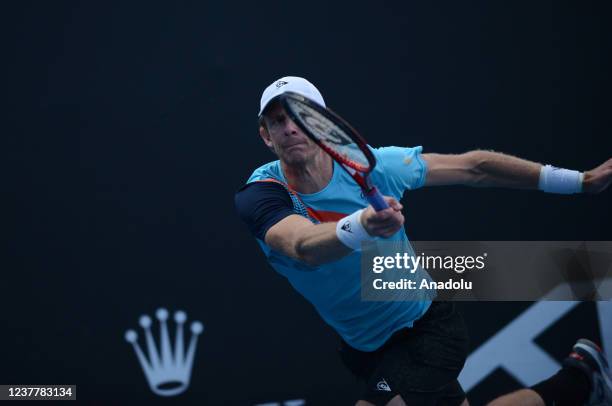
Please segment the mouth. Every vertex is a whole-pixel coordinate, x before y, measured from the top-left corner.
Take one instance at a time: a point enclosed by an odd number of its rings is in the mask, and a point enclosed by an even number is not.
[[[294,143],[296,144],[292,144],[285,147],[287,149],[291,149],[297,147],[304,146],[307,144],[303,143]]]

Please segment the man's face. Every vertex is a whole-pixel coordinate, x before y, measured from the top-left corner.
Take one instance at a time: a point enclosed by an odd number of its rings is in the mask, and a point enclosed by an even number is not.
[[[304,134],[298,126],[292,121],[278,102],[274,102],[267,110],[264,116],[265,126],[260,127],[260,134],[266,145],[274,151],[284,163],[292,165],[298,165],[303,164],[311,160],[320,152],[320,148]]]

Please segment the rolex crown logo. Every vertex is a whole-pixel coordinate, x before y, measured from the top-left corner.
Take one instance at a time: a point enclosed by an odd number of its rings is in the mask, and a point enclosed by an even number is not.
[[[159,322],[159,327],[161,347],[159,352],[151,330],[152,320],[148,315],[142,315],[139,320],[139,324],[144,330],[148,359],[138,343],[138,334],[132,329],[125,331],[125,339],[131,343],[151,389],[156,394],[162,396],[172,396],[180,394],[188,388],[196,349],[198,336],[204,329],[203,323],[194,320],[190,326],[192,334],[189,341],[187,352],[185,353],[183,328],[187,317],[186,313],[182,311],[177,311],[173,314],[176,325],[174,348],[172,348],[167,322],[170,313],[165,309],[161,308],[156,311],[156,317]]]

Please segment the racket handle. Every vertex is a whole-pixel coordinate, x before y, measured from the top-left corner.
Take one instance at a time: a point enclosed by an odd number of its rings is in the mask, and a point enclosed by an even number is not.
[[[389,206],[381,194],[376,187],[372,187],[371,190],[365,193],[365,196],[368,202],[371,204],[375,211],[380,211],[390,207]]]

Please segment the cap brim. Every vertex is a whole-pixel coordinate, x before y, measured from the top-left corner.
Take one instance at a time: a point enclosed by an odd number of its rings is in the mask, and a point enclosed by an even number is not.
[[[278,100],[278,98],[283,94],[281,93],[271,98],[260,111],[258,115],[258,117],[262,118],[261,117],[270,106],[270,105]]]

